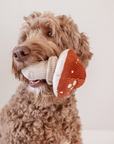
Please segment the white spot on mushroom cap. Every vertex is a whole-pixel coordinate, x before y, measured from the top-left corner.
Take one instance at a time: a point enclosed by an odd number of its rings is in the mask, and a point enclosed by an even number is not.
[[[62,94],[63,92],[64,91],[59,92]]]
[[[70,90],[74,89],[73,88],[72,86]]]
[[[73,83],[73,86],[75,86],[77,82],[76,79]]]
[[[77,65],[77,62],[76,63]]]
[[[69,83],[68,88],[71,88],[72,84],[70,84]]]
[[[73,71],[72,69],[71,73],[75,72]]]
[[[76,60],[79,61],[79,59]]]

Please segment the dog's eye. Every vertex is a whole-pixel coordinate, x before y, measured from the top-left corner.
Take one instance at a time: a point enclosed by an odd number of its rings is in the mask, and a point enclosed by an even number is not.
[[[47,36],[52,37],[52,32],[50,30],[47,34]]]

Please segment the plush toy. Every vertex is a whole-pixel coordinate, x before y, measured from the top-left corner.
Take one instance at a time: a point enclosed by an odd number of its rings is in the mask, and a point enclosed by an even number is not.
[[[58,98],[62,98],[68,95],[72,90],[80,87],[84,82],[86,77],[86,73],[84,68],[80,61],[79,60],[77,56],[72,49],[66,49],[68,50],[64,50],[60,55],[58,59],[56,56],[53,56],[48,59],[49,60],[38,62],[40,63],[36,63],[22,69],[22,72],[25,77],[30,80],[45,79],[49,85],[53,85],[53,89],[54,93]]]

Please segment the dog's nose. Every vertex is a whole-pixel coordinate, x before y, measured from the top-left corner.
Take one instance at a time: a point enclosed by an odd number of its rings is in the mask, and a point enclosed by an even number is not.
[[[13,55],[15,57],[16,61],[21,62],[23,62],[27,60],[29,56],[30,52],[30,50],[28,46],[21,46],[19,47],[18,47],[14,50]]]

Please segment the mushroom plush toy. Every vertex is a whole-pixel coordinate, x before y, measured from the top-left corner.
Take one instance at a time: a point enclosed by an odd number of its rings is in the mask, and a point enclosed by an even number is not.
[[[79,60],[77,56],[72,49],[68,49],[66,50],[65,50],[61,53],[59,58],[58,58],[55,56],[51,56],[48,60],[33,64],[23,69],[22,70],[23,75],[28,79],[31,80],[46,79],[46,80],[49,85],[53,85],[53,89],[55,96],[59,97],[57,98],[62,98],[66,96],[74,89],[79,88],[82,84],[83,86],[84,80],[85,82],[86,74],[85,69]]]

